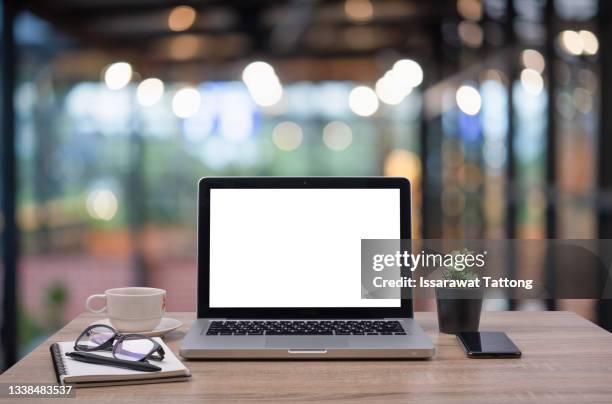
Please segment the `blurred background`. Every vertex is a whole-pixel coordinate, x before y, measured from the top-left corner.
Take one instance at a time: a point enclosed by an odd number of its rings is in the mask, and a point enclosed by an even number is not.
[[[403,176],[413,181],[414,238],[612,238],[612,80],[612,2],[604,0],[186,0],[25,0],[2,2],[1,111],[2,268],[2,369],[10,365],[83,310],[86,297],[115,286],[146,285],[168,289],[168,311],[195,311],[196,182],[208,175]],[[501,299],[486,306],[492,310],[570,309],[612,330],[610,314],[593,301],[521,302]],[[434,309],[433,302],[418,302],[417,310]]]

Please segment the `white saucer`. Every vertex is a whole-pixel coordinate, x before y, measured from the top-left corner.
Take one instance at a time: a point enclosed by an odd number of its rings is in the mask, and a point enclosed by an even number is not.
[[[171,331],[172,331],[182,326],[182,322],[176,319],[168,317],[163,317],[158,325],[153,330],[147,331],[131,332],[129,333],[140,334],[151,337],[160,337]],[[105,319],[100,319],[93,322],[89,325],[98,324],[112,326],[111,321],[107,318],[103,318]]]

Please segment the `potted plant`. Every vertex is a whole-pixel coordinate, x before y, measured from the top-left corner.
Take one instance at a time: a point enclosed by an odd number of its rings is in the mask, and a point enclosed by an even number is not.
[[[444,333],[453,334],[464,331],[478,331],[483,295],[483,289],[480,287],[436,287],[436,295],[439,330]],[[460,281],[463,280],[475,280],[477,277],[473,267],[469,267],[455,264],[455,265],[442,267],[442,273],[443,279]],[[451,255],[468,254],[472,252],[467,249],[452,251]]]

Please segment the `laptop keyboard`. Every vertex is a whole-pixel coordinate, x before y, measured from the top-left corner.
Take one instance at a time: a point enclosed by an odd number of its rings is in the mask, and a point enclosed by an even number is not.
[[[235,321],[213,321],[205,334],[210,336],[217,335],[223,336],[238,335],[266,335],[270,336],[305,335],[407,335],[399,321],[371,320],[321,321],[289,321],[255,320],[253,321],[241,320]]]

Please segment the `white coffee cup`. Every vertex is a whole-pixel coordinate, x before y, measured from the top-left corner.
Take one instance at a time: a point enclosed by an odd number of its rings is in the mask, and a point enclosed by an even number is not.
[[[162,318],[165,313],[166,301],[166,291],[162,289],[142,287],[126,287],[122,288],[107,289],[103,294],[96,294],[89,297],[86,302],[86,307],[88,311],[95,314],[106,313],[113,327],[121,332],[136,332],[151,331],[160,323]],[[105,299],[105,306],[99,309],[92,308],[92,302],[96,299]]]

